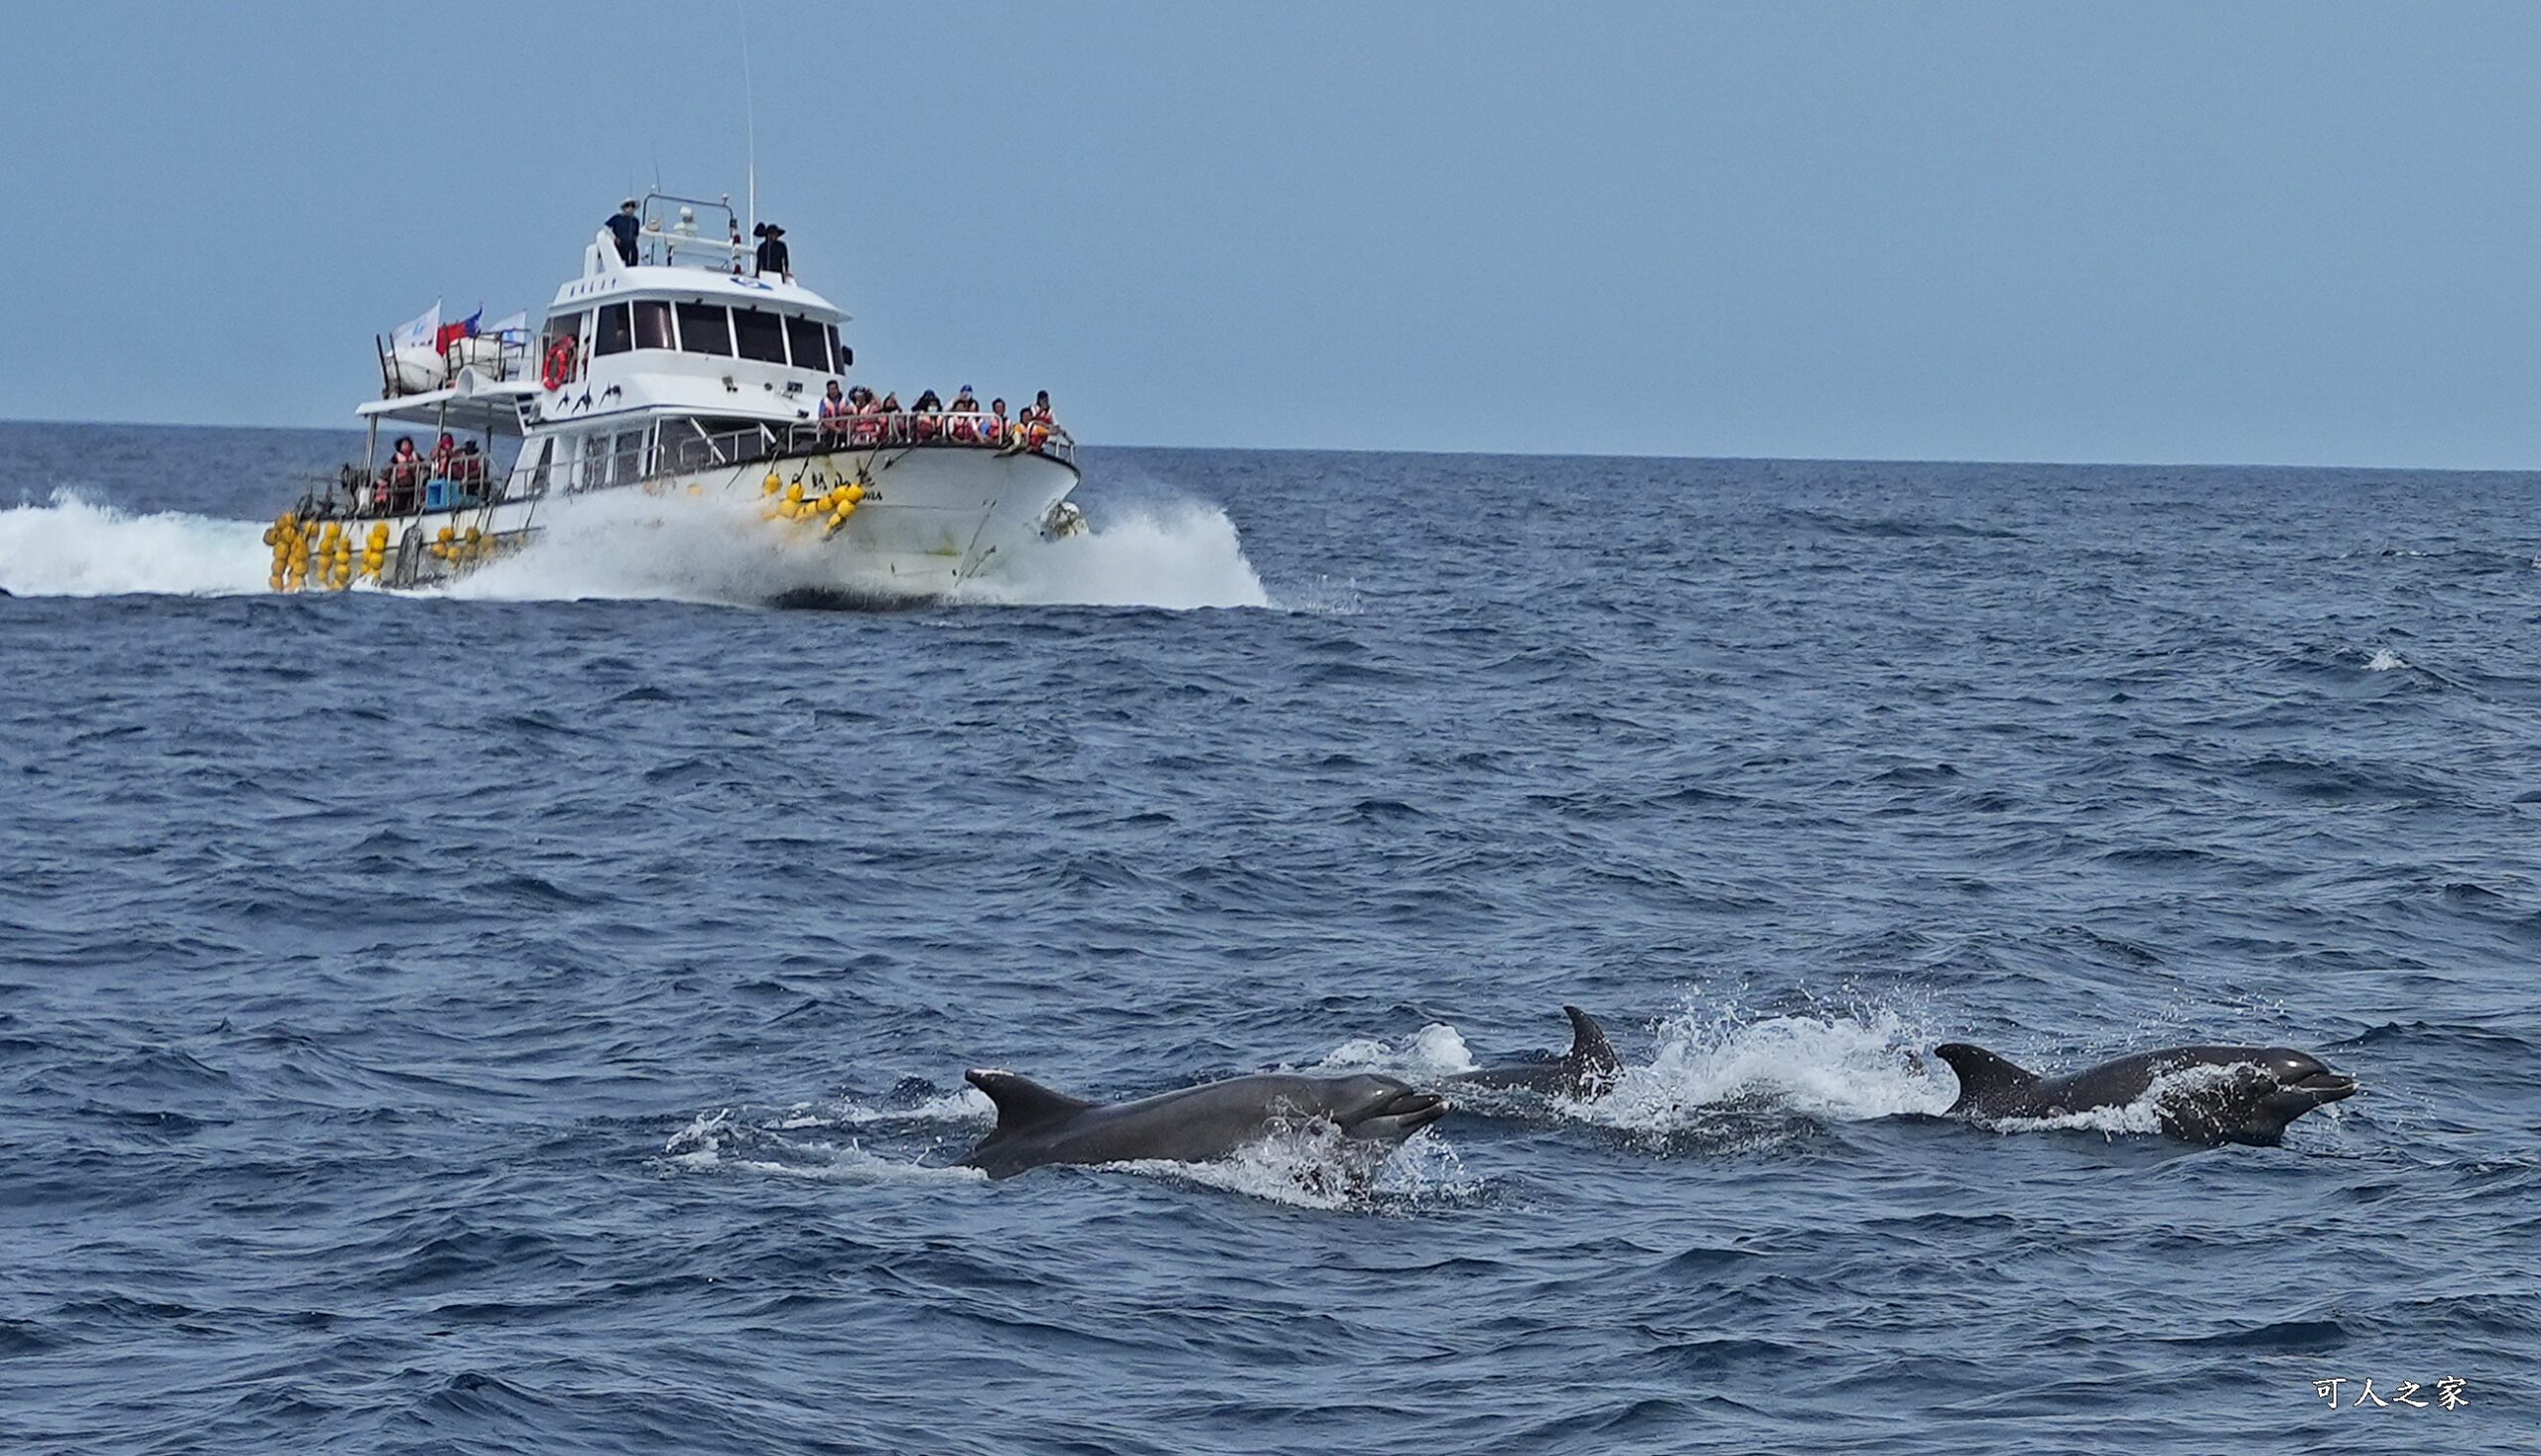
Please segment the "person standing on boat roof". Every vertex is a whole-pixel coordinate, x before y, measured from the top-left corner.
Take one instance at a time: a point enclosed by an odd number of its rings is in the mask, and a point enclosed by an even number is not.
[[[786,244],[781,240],[785,229],[773,223],[754,224],[753,233],[761,239],[755,251],[755,271],[758,276],[776,274],[785,282],[791,283],[790,259]]]
[[[622,263],[630,267],[638,264],[637,238],[641,229],[637,215],[638,203],[633,198],[623,200],[617,213],[607,220],[606,227],[614,236],[616,249]]]

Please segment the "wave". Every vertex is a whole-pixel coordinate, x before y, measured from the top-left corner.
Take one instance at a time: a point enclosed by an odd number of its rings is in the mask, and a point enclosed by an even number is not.
[[[1687,1009],[1655,1025],[1653,1049],[1647,1061],[1627,1063],[1606,1095],[1590,1100],[1551,1099],[1546,1105],[1557,1116],[1639,1136],[1661,1137],[1715,1125],[1721,1113],[1771,1110],[1824,1122],[1855,1122],[1908,1114],[1939,1114],[1956,1098],[1954,1080],[1928,1071],[1919,1052],[1933,1040],[1891,1008],[1866,1008],[1854,1014],[1780,1014],[1752,1017],[1733,1004],[1709,1010]],[[1341,1043],[1311,1068],[1320,1072],[1379,1071],[1417,1083],[1474,1071],[1476,1064],[1459,1029],[1432,1022],[1401,1041],[1362,1037]],[[1507,1096],[1495,1091],[1479,1099],[1496,1105]]]
[[[1609,1094],[1593,1101],[1556,1103],[1566,1116],[1633,1134],[1663,1136],[1705,1125],[1718,1111],[1772,1109],[1821,1122],[1856,1122],[1909,1114],[1938,1115],[1956,1099],[1955,1080],[1929,1073],[1917,1050],[1933,1040],[1890,1008],[1867,1008],[1854,1015],[1776,1014],[1750,1020],[1732,1004],[1708,1012],[1690,1007],[1657,1026],[1653,1054],[1646,1064],[1626,1065]]]
[[[543,533],[530,545],[443,588],[403,596],[474,600],[655,599],[750,606],[822,597],[836,587],[829,554],[806,533],[771,534],[752,500],[609,493],[556,500],[542,512]],[[0,510],[0,589],[21,596],[214,596],[263,593],[271,566],[262,524],[172,511],[136,515],[63,488],[47,502]],[[1029,541],[1007,560],[998,578],[965,585],[955,600],[978,605],[1120,605],[1176,608],[1272,606],[1230,518],[1213,506],[1187,504],[1114,512],[1082,536],[1051,542]]]
[[[21,596],[96,596],[130,595],[224,596],[266,592],[271,556],[261,539],[264,524],[214,518],[183,512],[130,513],[63,487],[46,502],[0,509],[0,589]]]
[[[985,604],[1145,606],[1179,609],[1218,607],[1269,607],[1274,604],[1246,555],[1234,522],[1218,507],[1188,502],[1160,507],[1133,507],[1102,511],[1087,534],[1051,542],[1031,542],[1004,564],[999,577],[966,584],[958,599]]]

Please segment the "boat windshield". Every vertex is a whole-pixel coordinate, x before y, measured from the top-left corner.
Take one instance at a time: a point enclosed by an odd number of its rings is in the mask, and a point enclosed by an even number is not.
[[[754,246],[743,238],[739,217],[727,197],[711,201],[653,192],[642,202],[638,243],[640,261],[646,265],[685,266],[728,272],[748,266]]]

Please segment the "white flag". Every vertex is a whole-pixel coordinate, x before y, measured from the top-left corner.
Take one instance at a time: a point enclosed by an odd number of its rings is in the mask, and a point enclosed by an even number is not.
[[[427,313],[399,327],[392,335],[392,346],[398,349],[418,348],[431,349],[436,346],[436,336],[441,324],[441,304],[438,300]]]
[[[496,335],[508,341],[520,341],[526,338],[528,331],[528,315],[523,311],[502,319],[483,329],[483,332]]]

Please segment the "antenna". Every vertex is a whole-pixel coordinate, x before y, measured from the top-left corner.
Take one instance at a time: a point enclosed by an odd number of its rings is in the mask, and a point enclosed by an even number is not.
[[[752,87],[746,18],[747,7],[744,0],[736,0],[736,7],[740,23],[739,27],[744,85],[747,158],[747,210],[751,233],[755,236],[756,218],[754,96]]]

